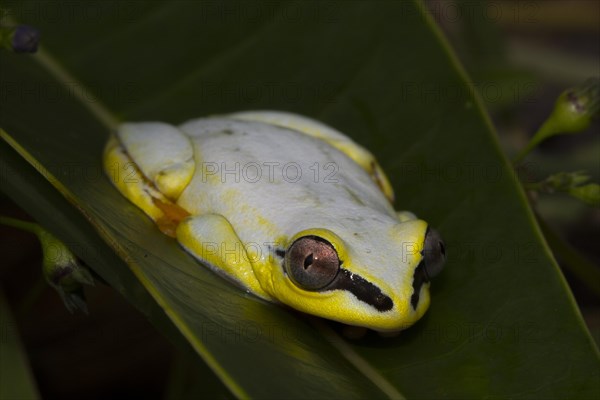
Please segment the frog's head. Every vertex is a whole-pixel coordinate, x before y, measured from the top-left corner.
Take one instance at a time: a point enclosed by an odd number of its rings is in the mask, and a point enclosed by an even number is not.
[[[416,322],[425,312],[429,305],[429,281],[440,272],[445,263],[445,247],[440,235],[423,221],[415,219],[400,223],[373,223],[361,232],[341,228],[340,224],[326,228],[304,229],[291,237],[288,241],[279,272],[273,275],[273,288],[278,298],[289,305],[302,311],[352,325],[367,327],[374,330],[392,332],[404,329]]]

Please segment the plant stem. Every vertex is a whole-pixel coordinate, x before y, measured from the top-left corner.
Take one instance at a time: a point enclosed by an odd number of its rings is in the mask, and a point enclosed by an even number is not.
[[[549,136],[552,132],[552,127],[553,123],[548,119],[540,128],[529,142],[517,155],[513,160],[513,165],[518,165],[519,162],[537,146],[539,145],[539,143]]]
[[[13,227],[19,229],[35,234],[39,237],[43,230],[38,224],[17,219],[9,217],[0,216],[0,224]]]
[[[28,291],[24,299],[23,299],[18,307],[17,314],[21,315],[25,315],[31,308],[39,298],[48,285],[44,277],[41,276],[32,287]],[[0,224],[12,227],[35,234],[40,241],[44,231],[38,224],[0,215]]]

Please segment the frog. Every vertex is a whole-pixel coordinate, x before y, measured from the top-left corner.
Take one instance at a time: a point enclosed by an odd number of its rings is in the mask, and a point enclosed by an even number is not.
[[[429,308],[431,279],[440,273],[446,261],[445,245],[438,231],[409,211],[395,211],[393,186],[372,153],[338,130],[315,119],[285,111],[258,110],[195,118],[176,126],[163,122],[122,122],[110,136],[103,155],[104,168],[114,186],[131,202],[151,218],[163,233],[174,238],[183,248],[203,265],[259,298],[349,326],[385,333],[399,332],[417,322]]]

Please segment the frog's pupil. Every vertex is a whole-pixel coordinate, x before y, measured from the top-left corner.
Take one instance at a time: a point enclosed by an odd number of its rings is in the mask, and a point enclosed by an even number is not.
[[[304,261],[304,268],[305,270],[313,264],[314,258],[312,253],[306,257]]]

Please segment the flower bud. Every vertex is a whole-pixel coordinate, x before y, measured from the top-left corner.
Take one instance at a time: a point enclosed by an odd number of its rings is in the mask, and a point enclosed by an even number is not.
[[[19,26],[9,28],[5,27],[0,27],[0,44],[4,47],[16,53],[36,53],[38,46],[40,37],[40,33],[37,29],[27,25],[17,25]]]
[[[563,133],[575,133],[583,131],[589,127],[592,119],[598,116],[600,109],[600,79],[596,78],[591,78],[579,86],[564,91],[558,98],[551,114],[527,145],[514,159],[515,164],[522,160],[531,150],[544,140],[552,136]]]
[[[43,272],[45,277],[48,282],[59,294],[68,310],[72,313],[75,309],[79,309],[87,313],[87,307],[84,296],[82,284],[94,285],[94,280],[89,270],[84,266],[80,262],[77,258],[68,248],[65,244],[46,231],[42,229],[38,235],[42,245],[43,253]]]
[[[549,119],[553,125],[551,130],[553,133],[547,136],[560,133],[574,133],[582,131],[588,128],[592,119],[597,116],[600,109],[600,79],[589,79],[583,85],[564,91],[556,101],[554,110]]]
[[[94,285],[94,279],[91,273],[68,248],[65,244],[44,229],[38,224],[0,215],[0,224],[13,227],[19,229],[35,234],[41,242],[43,254],[43,274],[47,281],[60,295],[67,309],[72,312],[78,308],[87,314],[87,307],[85,300],[82,284]]]

